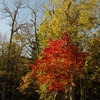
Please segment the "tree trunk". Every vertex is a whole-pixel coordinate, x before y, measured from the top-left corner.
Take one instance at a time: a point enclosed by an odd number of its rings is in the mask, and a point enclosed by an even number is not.
[[[76,82],[76,87],[74,93],[75,91],[75,100],[80,100],[81,96],[80,85],[80,80],[79,78]]]
[[[7,82],[7,78],[8,74],[7,76],[8,72],[9,65],[10,59],[10,53],[12,41],[13,33],[11,30],[10,44],[9,42],[8,53],[7,57],[6,68],[5,67],[6,74],[4,76],[4,83],[3,87],[2,100],[5,100],[6,88]]]

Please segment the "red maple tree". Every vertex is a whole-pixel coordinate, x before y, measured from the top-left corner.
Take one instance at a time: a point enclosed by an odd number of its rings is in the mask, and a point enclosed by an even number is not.
[[[45,47],[40,55],[40,59],[39,57],[35,62],[35,64],[31,64],[30,67],[32,68],[33,72],[33,74],[32,75],[36,77],[37,80],[39,85],[44,84],[42,83],[48,84],[48,91],[52,91],[52,90],[56,91],[61,90],[65,90],[66,87],[70,84],[71,84],[72,80],[72,76],[74,76],[81,73],[81,67],[84,66],[84,60],[87,55],[85,54],[87,53],[82,52],[78,52],[76,47],[74,45],[70,44],[69,45],[70,38],[69,36],[64,34],[59,40],[53,40],[51,39],[47,41],[48,43],[49,44]],[[75,87],[75,84],[74,85]]]

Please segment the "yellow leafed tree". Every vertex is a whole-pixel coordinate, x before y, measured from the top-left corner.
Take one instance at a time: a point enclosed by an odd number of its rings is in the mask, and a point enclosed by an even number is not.
[[[85,33],[89,31],[97,25],[99,21],[98,22],[99,12],[98,14],[99,8],[99,0],[49,0],[49,3],[44,6],[45,9],[44,14],[44,19],[38,29],[38,36],[40,41],[40,45],[43,47],[46,46],[46,41],[51,38],[53,39],[58,38],[61,36],[61,33],[67,32],[71,34],[75,39],[80,35],[79,37],[83,37],[82,34],[78,34],[81,33]]]

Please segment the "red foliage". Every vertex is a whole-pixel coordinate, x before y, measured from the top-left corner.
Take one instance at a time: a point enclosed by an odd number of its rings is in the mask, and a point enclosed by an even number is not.
[[[74,76],[81,73],[81,69],[80,67],[84,65],[84,59],[87,55],[85,53],[81,52],[77,52],[76,47],[74,45],[70,44],[68,44],[68,43],[70,39],[71,38],[67,35],[65,35],[59,40],[48,40],[48,45],[43,49],[43,53],[40,54],[41,58],[38,58],[35,62],[35,64],[30,65],[33,71],[33,76],[35,76],[38,81],[38,84],[41,85],[43,83],[48,84],[48,91],[50,91],[55,90],[53,91],[64,90],[70,83],[71,85],[72,80],[71,76]],[[74,85],[75,87],[75,84]]]

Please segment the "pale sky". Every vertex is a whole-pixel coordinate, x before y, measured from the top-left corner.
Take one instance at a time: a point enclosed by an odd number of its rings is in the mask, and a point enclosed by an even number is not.
[[[9,18],[6,18],[6,19],[0,19],[0,33],[5,34],[5,33],[9,34],[10,33],[10,28],[8,24],[10,20]],[[27,21],[31,19],[31,11],[29,9],[26,8],[26,9],[21,9],[20,12],[19,12],[20,16],[22,15],[23,16],[23,15],[29,15],[27,16],[28,18],[27,18]],[[46,0],[29,0],[30,1],[30,4],[31,6],[34,5],[34,4],[37,5],[37,2],[39,2],[39,4],[45,3]],[[4,0],[7,1],[10,4],[12,0]],[[0,10],[2,8],[2,5],[0,4]],[[0,18],[2,16],[0,12]],[[1,1],[1,0],[0,0]],[[0,2],[1,3],[1,2]],[[36,3],[35,3],[36,2]]]

